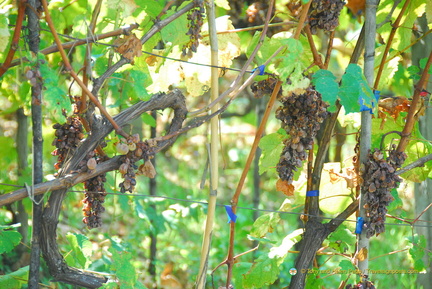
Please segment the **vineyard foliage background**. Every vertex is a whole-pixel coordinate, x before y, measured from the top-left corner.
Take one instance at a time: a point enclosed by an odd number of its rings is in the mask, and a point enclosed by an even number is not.
[[[204,288],[218,288],[230,283],[236,288],[282,288],[294,282],[289,270],[296,267],[307,220],[303,214],[310,204],[306,192],[311,186],[312,161],[320,156],[327,130],[318,132],[309,159],[295,172],[292,187],[279,179],[277,168],[287,134],[274,114],[282,102],[276,102],[266,125],[262,118],[271,94],[275,97],[281,84],[280,101],[292,93],[302,95],[310,85],[320,93],[330,112],[338,116],[319,175],[319,214],[323,225],[341,214],[356,200],[359,190],[356,172],[361,128],[360,111],[371,111],[371,149],[380,148],[386,153],[394,145],[399,145],[409,118],[413,116],[414,124],[404,151],[407,156],[404,166],[431,156],[430,132],[421,130],[417,120],[429,117],[431,83],[429,79],[431,56],[432,3],[426,0],[380,1],[376,15],[377,28],[374,65],[377,82],[370,86],[363,70],[364,57],[354,50],[364,38],[359,35],[365,21],[363,1],[348,1],[338,14],[325,14],[340,19],[333,33],[313,26],[312,14],[319,1],[276,1],[269,15],[269,1],[215,1],[218,61],[217,73],[209,67],[215,42],[207,23],[212,20],[210,1],[83,1],[51,1],[48,12],[54,22],[50,25],[39,1],[6,1],[0,3],[0,57],[1,61],[0,114],[1,148],[0,195],[0,287],[13,288],[35,284],[29,279],[30,247],[34,224],[32,214],[34,203],[24,195],[10,203],[4,200],[25,185],[28,191],[35,178],[34,127],[30,124],[35,105],[41,107],[43,147],[41,151],[43,183],[54,179],[60,165],[52,144],[56,142],[54,124],[64,124],[74,113],[89,121],[90,129],[78,137],[83,140],[103,133],[93,129],[105,113],[94,106],[82,86],[90,87],[110,116],[115,116],[141,101],[156,105],[115,132],[110,121],[104,122],[107,134],[103,142],[93,143],[97,157],[86,159],[80,169],[67,173],[84,175],[98,169],[105,159],[100,153],[119,161],[105,175],[102,226],[90,230],[82,221],[84,184],[73,185],[60,203],[60,216],[55,226],[59,251],[68,265],[109,279],[103,288],[193,288],[204,258],[201,253],[205,223],[209,212],[210,173],[214,174],[208,144],[214,135],[208,111],[215,76],[219,86],[217,94],[224,96],[212,111],[219,126],[216,130],[218,164],[217,201]],[[420,191],[431,178],[432,163],[427,161],[401,174],[404,182],[390,193],[394,199],[389,206],[385,232],[369,239],[369,270],[414,270],[417,274],[371,274],[370,279],[376,287],[419,288],[417,284],[430,284],[431,236],[429,202],[430,192]],[[357,269],[356,238],[356,218],[354,214],[343,219],[325,239],[304,277],[308,288],[334,288],[360,282],[359,276],[349,272]],[[121,166],[120,156],[135,150],[139,145],[144,152],[133,192],[121,192],[134,187],[135,172],[132,166]],[[243,171],[251,166],[247,161],[258,128],[263,122],[266,129],[243,187],[238,186]],[[23,16],[24,8],[38,14],[40,25],[39,53],[31,49],[31,20]],[[63,282],[53,282],[51,265],[41,261],[39,282],[50,288],[74,288]],[[189,111],[180,133],[173,136],[173,129],[183,107]],[[74,43],[63,57],[56,47],[55,40]],[[164,91],[170,99],[185,97],[184,106],[178,103],[165,105]],[[241,92],[224,92],[253,79]],[[416,94],[422,96],[414,113],[409,111]],[[34,96],[38,86],[43,90],[41,103]],[[243,253],[230,265],[230,252]],[[232,205],[237,218],[234,226],[233,216],[224,205]],[[23,25],[18,39],[15,28],[21,20]],[[42,199],[42,206],[49,207],[47,192]],[[303,31],[305,9],[311,6]],[[246,61],[253,58],[253,62],[241,73]],[[235,225],[235,239],[229,242],[230,236]],[[11,50],[15,52],[9,64],[7,60]],[[240,188],[238,200],[233,193]],[[73,73],[84,83],[79,85]],[[54,26],[59,36],[51,33]]]

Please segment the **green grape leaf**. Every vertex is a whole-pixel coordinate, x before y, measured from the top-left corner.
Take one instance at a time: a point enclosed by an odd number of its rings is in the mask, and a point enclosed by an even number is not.
[[[339,264],[340,269],[342,274],[341,275],[341,279],[344,280],[347,278],[348,278],[348,272],[353,272],[353,270],[357,270],[356,269],[350,261],[346,260],[342,260]],[[334,271],[337,272],[339,271]]]
[[[271,171],[276,172],[276,166],[278,162],[284,146],[282,141],[285,136],[279,133],[272,133],[261,138],[259,145],[262,151],[261,158],[260,156],[259,174],[262,174],[267,171]]]
[[[17,246],[20,242],[22,238],[21,234],[19,232],[10,230],[7,231],[2,229],[1,231],[0,229],[0,254],[7,253],[13,250],[15,246]]]
[[[261,255],[254,263],[251,269],[244,275],[243,284],[244,288],[263,288],[264,285],[268,285],[273,283],[278,277],[280,271],[279,266],[282,260],[279,258],[270,258],[265,255]]]
[[[151,126],[152,127],[156,127],[156,121],[153,117],[153,116],[147,113],[143,113],[141,116],[142,121],[146,124]]]
[[[345,73],[342,77],[342,81],[339,92],[339,96],[341,103],[344,107],[347,114],[354,112],[360,112],[361,108],[363,107],[367,109],[373,109],[375,104],[376,100],[372,91],[368,85],[360,67],[355,64],[349,64]]]
[[[147,15],[154,19],[160,14],[164,7],[162,4],[156,1],[140,0],[135,0],[136,5],[137,5],[144,10]],[[135,13],[134,16],[136,16]]]
[[[339,86],[336,80],[335,82],[336,78],[331,71],[321,69],[314,74],[312,80],[313,85],[314,85],[316,90],[321,94],[323,101],[324,101],[330,104],[330,107],[327,109],[331,112],[334,112],[336,109],[335,103],[339,92]]]
[[[322,288],[324,284],[324,280],[321,278],[319,278],[319,273],[311,273],[313,274],[308,274],[306,278],[306,287],[304,288],[313,289],[320,289]]]
[[[257,53],[255,58],[254,59],[254,63],[260,65],[261,65],[270,58],[270,57],[281,45],[280,40],[265,37],[264,41],[261,47]],[[255,48],[258,44],[260,36],[260,32],[256,32],[250,41],[246,51],[247,58],[248,56],[249,58]]]
[[[183,15],[171,22],[165,27],[161,31],[161,36],[162,40],[166,43],[170,43],[174,46],[179,45],[180,47],[189,42],[190,38],[185,32],[188,31],[188,25],[189,25],[186,14]],[[173,14],[175,11],[170,12],[166,14]]]
[[[412,65],[407,68],[407,72],[409,73],[409,78],[414,80],[415,81],[419,80],[420,78],[420,68],[418,66]]]
[[[0,288],[24,288],[25,284],[27,284],[28,280],[29,266],[25,266],[11,273],[4,275],[0,275]]]
[[[129,75],[133,82],[132,84],[132,88],[136,94],[137,98],[143,101],[148,101],[151,97],[151,95],[147,92],[146,88],[150,83],[151,85],[151,78],[149,83],[149,74],[142,72],[144,71],[134,70],[129,70]]]
[[[71,110],[71,104],[64,87],[57,74],[54,70],[50,68],[46,62],[43,62],[40,66],[40,72],[44,79],[44,86],[46,90],[44,93],[44,97],[43,100],[48,110],[59,123],[63,123],[66,120],[61,110],[65,110],[66,114],[70,114]],[[42,55],[41,57],[46,57]]]
[[[252,263],[240,262],[236,263],[235,263],[233,267],[233,278],[234,288],[238,289],[242,289],[246,287],[243,286],[244,275],[251,269],[252,265]]]
[[[402,200],[399,196],[398,191],[396,189],[392,189],[391,194],[393,196],[394,200],[390,203],[388,207],[388,211],[389,213],[396,209],[401,208],[402,208],[403,204]]]
[[[5,13],[0,13],[0,53],[1,53],[6,50],[7,47],[9,42],[10,32],[8,26],[8,21],[7,17]]]
[[[128,286],[128,288],[133,288],[137,280],[137,277],[135,268],[132,264],[132,257],[133,257],[132,253],[125,251],[118,251],[112,247],[108,250],[112,255],[113,262],[111,266],[114,271],[115,269],[115,274],[119,281],[122,286]]]
[[[90,241],[89,241],[87,237],[81,234],[72,233],[68,233],[66,236],[68,240],[72,247],[73,252],[72,256],[75,260],[82,268],[87,269],[91,262],[90,258],[92,255],[92,245]]]
[[[405,152],[408,156],[404,164],[409,164],[417,160],[422,157],[432,153],[432,145],[427,141],[411,141],[408,145]],[[412,169],[401,175],[402,178],[415,182],[419,183],[427,179],[432,170],[432,162],[426,162],[423,166]]]
[[[344,253],[350,250],[351,244],[354,244],[356,239],[355,235],[348,229],[344,226],[341,225],[339,228],[330,235],[328,239],[330,243],[329,246],[335,250],[340,253]]]
[[[250,234],[253,237],[259,238],[263,238],[268,232],[272,232],[273,230],[279,222],[280,220],[280,215],[277,213],[271,213],[263,215],[256,219],[252,227]]]

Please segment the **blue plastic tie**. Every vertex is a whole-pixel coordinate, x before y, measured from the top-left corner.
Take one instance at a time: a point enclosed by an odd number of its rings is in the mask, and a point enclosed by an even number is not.
[[[372,113],[373,115],[373,109],[376,105],[376,103],[378,103],[380,96],[380,91],[376,90],[374,92],[375,101],[371,101],[373,102],[371,104],[372,108],[365,105],[364,102],[364,100],[361,96],[359,100],[360,104],[360,112],[365,111],[369,111],[371,115]]]
[[[258,66],[259,67],[253,69],[252,72],[253,73],[258,69],[260,73],[257,75],[264,75],[265,73],[265,65],[262,65]]]
[[[225,205],[226,212],[228,217],[228,223],[232,222],[235,223],[237,218],[236,214],[233,211],[231,206],[229,205]]]
[[[318,197],[319,195],[319,190],[314,190],[306,192],[306,197]]]
[[[361,234],[363,229],[364,221],[363,217],[358,217],[357,220],[355,232],[357,234]]]

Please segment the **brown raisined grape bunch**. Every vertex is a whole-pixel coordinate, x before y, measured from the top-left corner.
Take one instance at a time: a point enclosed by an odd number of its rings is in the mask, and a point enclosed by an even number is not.
[[[84,183],[85,193],[85,197],[83,201],[83,221],[89,229],[98,227],[102,226],[102,220],[101,216],[105,209],[103,205],[105,198],[107,194],[104,185],[106,178],[105,174],[102,174],[87,180]],[[96,158],[98,163],[105,161],[107,159],[104,157],[102,158]]]
[[[387,209],[388,206],[394,199],[390,192],[395,188],[397,188],[402,180],[396,173],[396,170],[400,168],[407,157],[404,152],[397,152],[395,146],[393,146],[389,153],[389,157],[385,159],[382,151],[375,149],[369,154],[362,177],[363,179],[363,185],[366,189],[366,192],[364,193],[366,214],[368,218],[365,224],[366,236],[369,238],[384,232],[385,228],[384,224],[386,219]]]
[[[132,193],[136,185],[136,171],[138,167],[135,163],[141,160],[147,161],[150,157],[148,153],[150,151],[150,147],[146,142],[140,141],[139,135],[135,134],[127,139],[123,139],[117,146],[117,150],[119,151],[119,149],[125,151],[127,150],[126,154],[121,158],[122,163],[119,168],[119,171],[124,179],[124,181],[119,184],[121,194],[128,192]]]
[[[201,29],[203,24],[203,16],[205,12],[203,5],[203,1],[194,0],[194,8],[189,11],[187,17],[189,21],[189,29],[186,35],[189,35],[190,40],[187,44],[183,46],[182,51],[182,55],[191,58],[193,52],[197,52],[198,44],[199,46],[199,41],[202,37],[200,33],[201,33]]]
[[[80,120],[78,116],[72,116],[67,118],[66,124],[54,124],[53,127],[55,130],[55,139],[51,144],[57,148],[50,154],[58,157],[57,163],[53,166],[58,170],[60,169],[68,153],[76,149],[78,145],[84,137],[83,131],[83,127]]]
[[[250,87],[253,93],[255,98],[260,98],[264,96],[265,95],[270,95],[273,91],[276,84],[278,80],[270,77],[271,78],[266,79],[256,82],[252,83],[251,87]],[[282,94],[282,89],[280,89],[278,94],[279,98]]]
[[[309,11],[309,23],[311,30],[312,34],[316,34],[318,28],[328,31],[332,31],[340,24],[338,19],[341,11],[345,4],[344,0],[312,0],[312,2]]]
[[[282,128],[289,134],[289,138],[284,141],[284,146],[277,169],[280,178],[285,181],[291,184],[293,180],[294,173],[302,165],[302,161],[306,160],[307,156],[307,151],[313,148],[313,140],[320,128],[320,125],[329,114],[327,111],[328,104],[323,101],[321,95],[310,86],[304,93],[300,94],[293,93],[286,97],[280,99],[282,105],[276,110],[276,118],[282,122]]]

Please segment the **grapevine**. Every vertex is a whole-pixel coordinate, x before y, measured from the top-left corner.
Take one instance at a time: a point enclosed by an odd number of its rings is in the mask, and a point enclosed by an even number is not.
[[[387,159],[384,159],[383,151],[376,149],[370,153],[363,172],[362,171],[363,185],[367,190],[365,193],[365,205],[364,205],[368,219],[366,223],[365,223],[366,235],[369,238],[374,235],[378,235],[386,230],[384,226],[388,206],[394,199],[391,194],[391,190],[398,187],[402,179],[396,175],[396,170],[400,168],[407,157],[404,152],[397,152],[395,146],[393,146]]]
[[[285,146],[282,152],[277,168],[278,173],[280,178],[290,184],[292,183],[294,174],[297,169],[302,166],[302,161],[306,160],[307,156],[307,150],[312,149],[315,136],[320,128],[320,125],[329,114],[327,111],[328,104],[323,101],[320,94],[312,88],[310,86],[304,93],[300,94],[293,93],[280,99],[282,105],[276,110],[276,118],[282,121],[282,128],[291,136],[283,142]]]

